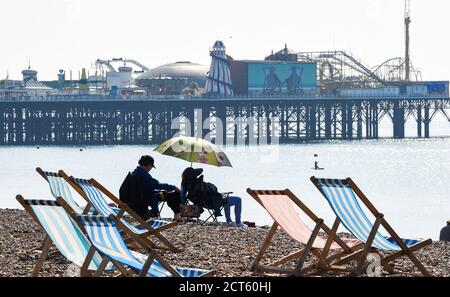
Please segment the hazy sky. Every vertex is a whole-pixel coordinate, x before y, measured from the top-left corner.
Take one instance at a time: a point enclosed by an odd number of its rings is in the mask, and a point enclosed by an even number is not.
[[[89,67],[98,58],[125,57],[135,59],[150,67],[182,60],[187,60],[209,65],[209,47],[219,38],[227,45],[227,53],[237,59],[262,59],[273,50],[279,50],[286,42],[289,48],[300,51],[342,49],[347,50],[370,66],[377,65],[390,57],[404,56],[404,0],[261,0],[257,1],[241,0],[218,1],[214,0],[108,0],[2,0],[0,12],[1,39],[0,48],[0,79],[4,78],[8,69],[11,78],[21,78],[20,70],[26,68],[30,59],[32,68],[39,70],[39,79],[56,79],[57,69],[73,69],[74,73],[82,67]],[[414,65],[422,70],[423,79],[450,80],[450,44],[448,40],[450,36],[450,0],[411,0],[412,11],[411,38],[411,54]]]

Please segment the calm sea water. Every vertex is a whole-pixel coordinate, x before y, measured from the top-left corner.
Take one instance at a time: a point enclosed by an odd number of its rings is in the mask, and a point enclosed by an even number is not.
[[[339,178],[352,177],[367,196],[397,231],[404,237],[438,238],[439,231],[450,217],[450,138],[437,138],[428,140],[418,139],[339,142],[293,145],[283,145],[276,147],[227,147],[225,150],[234,167],[230,168],[218,168],[210,166],[198,166],[204,168],[205,179],[216,184],[220,191],[232,191],[243,198],[243,220],[254,221],[258,224],[272,224],[271,218],[246,192],[247,187],[258,189],[290,189],[302,199],[319,217],[323,217],[328,225],[332,225],[334,217],[326,202],[309,180],[311,176]],[[127,172],[134,168],[139,157],[144,154],[150,154],[154,156],[157,169],[151,174],[162,182],[179,185],[181,172],[189,164],[184,161],[161,155],[152,152],[153,146],[102,146],[98,147],[71,147],[0,147],[0,208],[19,208],[14,196],[19,193],[28,198],[51,198],[47,183],[35,172],[35,167],[39,166],[48,171],[63,169],[70,175],[86,178],[94,177],[114,193],[118,194],[118,189]],[[318,154],[319,165],[326,168],[323,172],[311,170],[314,164],[314,154]],[[170,210],[166,207],[164,215],[171,216]]]

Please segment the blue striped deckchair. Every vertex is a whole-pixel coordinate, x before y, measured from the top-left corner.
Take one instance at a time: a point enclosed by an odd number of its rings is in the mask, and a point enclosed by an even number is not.
[[[431,239],[423,241],[405,239],[401,239],[380,213],[357,186],[350,178],[344,180],[334,179],[326,179],[311,177],[311,180],[325,198],[336,215],[336,220],[333,229],[335,234],[340,222],[350,233],[361,241],[365,243],[365,247],[362,251],[351,256],[354,259],[359,258],[355,272],[360,275],[366,266],[365,261],[368,254],[371,250],[377,250],[392,251],[394,253],[381,259],[381,264],[390,272],[394,271],[392,267],[389,263],[404,255],[408,256],[423,275],[429,276],[429,273],[412,252],[422,248],[432,243]],[[371,213],[374,217],[374,220],[370,220],[357,200],[360,200]],[[379,231],[380,226],[384,227],[391,237],[389,238],[384,237]]]
[[[145,261],[136,257],[136,253],[133,254],[128,248],[119,231],[118,225],[121,229],[124,222],[111,215],[109,217],[97,216],[86,216],[77,216],[77,220],[81,223],[91,243],[103,257],[103,260],[95,275],[99,277],[102,272],[102,268],[111,262],[115,265],[124,265],[130,268],[141,276],[162,277],[176,276],[179,277],[197,277],[210,275],[215,271],[211,271],[200,269],[172,267],[157,253],[146,245],[139,236],[137,236],[128,229],[126,229],[128,234],[143,248],[149,252],[149,255]]]
[[[102,259],[99,253],[98,254],[75,222],[58,202],[53,200],[25,200],[20,194],[15,198],[45,231],[47,235],[44,241],[42,251],[39,259],[32,272],[33,277],[38,276],[47,257],[52,244],[53,243],[63,256],[69,261],[81,267],[81,276],[85,276],[89,275],[89,271],[94,271],[98,269],[101,263]],[[110,270],[115,269],[112,264],[104,268]]]
[[[60,170],[58,174],[64,178],[74,189],[90,203],[101,216],[108,217],[111,215],[118,217],[122,222],[124,226],[135,234],[140,236],[143,238],[147,238],[152,235],[159,239],[165,245],[163,246],[155,245],[152,241],[148,240],[148,244],[154,248],[165,249],[176,252],[180,250],[174,246],[174,245],[161,234],[161,232],[176,225],[176,222],[169,222],[162,220],[151,220],[147,222],[138,215],[124,203],[121,201],[94,179],[89,180],[77,178],[69,177],[64,171]],[[103,193],[118,205],[121,210],[119,213],[115,213],[102,194]],[[139,225],[134,225],[125,220],[122,216],[124,212],[128,213],[130,217],[137,221]]]
[[[84,205],[80,204],[74,199],[66,181],[57,173],[44,171],[39,167],[35,169],[48,183],[52,194],[55,199],[58,197],[62,197],[76,213],[81,214],[94,214],[96,210],[92,208],[89,201]],[[119,213],[120,209],[116,207],[111,207],[115,213]]]
[[[48,183],[52,194],[55,199],[58,197],[62,197],[76,213],[81,214],[89,212],[91,213],[95,210],[93,208],[92,210],[88,201],[86,205],[82,205],[74,199],[66,181],[56,173],[44,171],[39,167],[35,169]]]

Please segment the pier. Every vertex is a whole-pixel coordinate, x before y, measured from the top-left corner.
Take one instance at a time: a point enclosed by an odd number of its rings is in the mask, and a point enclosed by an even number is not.
[[[150,97],[132,98],[115,98],[111,96],[57,96],[48,99],[9,101],[0,100],[0,145],[113,145],[158,144],[180,131],[173,127],[173,120],[178,118],[186,134],[225,140],[221,143],[232,144],[253,143],[257,144],[270,143],[276,138],[279,143],[298,143],[307,141],[375,139],[379,138],[379,122],[388,117],[392,125],[392,137],[400,139],[405,137],[405,122],[414,119],[417,124],[417,137],[430,138],[430,124],[437,114],[441,112],[450,122],[450,97],[408,98],[404,97],[386,98],[361,98],[319,97],[309,98],[305,97],[215,98],[196,98],[182,99],[178,97],[154,98]]]

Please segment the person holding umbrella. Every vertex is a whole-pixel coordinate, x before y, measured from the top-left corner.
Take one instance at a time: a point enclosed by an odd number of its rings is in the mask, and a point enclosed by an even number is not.
[[[208,182],[204,182],[202,174],[203,169],[199,168],[195,169],[190,166],[183,171],[182,176],[180,195],[182,203],[189,200],[198,205],[207,207],[214,210],[214,214],[216,217],[221,216],[220,210],[221,206],[224,206],[226,222],[230,226],[234,226],[242,228],[247,228],[248,226],[241,222],[242,202],[242,198],[235,196],[227,196],[225,199],[218,191],[217,187],[213,184]],[[234,207],[235,219],[234,223],[231,217],[231,207]]]

